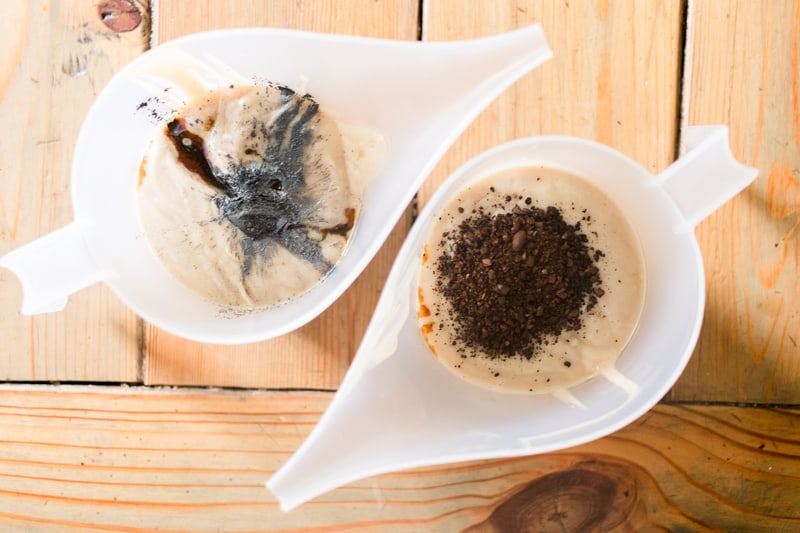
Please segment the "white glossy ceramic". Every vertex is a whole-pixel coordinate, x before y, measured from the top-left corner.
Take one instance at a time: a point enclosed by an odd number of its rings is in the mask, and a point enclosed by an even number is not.
[[[5,255],[0,264],[17,274],[23,287],[22,313],[29,314],[62,310],[69,294],[98,281],[104,282],[139,315],[160,328],[193,340],[226,344],[252,342],[283,334],[309,322],[331,304],[358,276],[373,257],[438,159],[480,111],[508,86],[552,55],[539,26],[532,26],[502,35],[460,42],[404,42],[270,29],[225,30],[199,34],[171,41],[144,54],[119,73],[98,96],[80,132],[74,156],[71,185],[75,222]],[[198,84],[210,89],[233,79],[266,80],[308,92],[344,122],[376,129],[383,134],[389,146],[381,172],[367,186],[360,215],[346,253],[325,281],[297,300],[276,308],[245,313],[226,313],[173,280],[147,244],[136,213],[135,189],[140,159],[157,123],[145,103],[150,99],[178,99]]]
[[[367,332],[342,385],[322,419],[302,446],[266,484],[287,510],[333,488],[361,478],[395,470],[440,463],[547,452],[587,442],[610,433],[630,423],[652,407],[676,381],[690,357],[700,329],[704,308],[704,273],[702,259],[693,231],[695,225],[754,180],[758,171],[735,162],[728,147],[727,128],[719,126],[686,127],[682,136],[687,153],[657,177],[615,150],[595,142],[565,137],[524,138],[492,149],[464,165],[445,182],[423,210],[400,251]],[[504,393],[475,386],[453,374],[437,361],[423,341],[416,316],[416,289],[421,253],[435,214],[469,184],[503,168],[523,165],[541,165],[563,169],[588,179],[614,199],[631,222],[641,242],[646,266],[646,293],[642,317],[634,335],[613,369],[557,396]]]

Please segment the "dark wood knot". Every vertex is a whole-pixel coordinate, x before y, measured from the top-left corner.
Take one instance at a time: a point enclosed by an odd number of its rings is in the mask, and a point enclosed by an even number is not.
[[[607,463],[600,461],[585,461],[565,470],[550,473],[539,477],[526,485],[497,507],[486,520],[467,529],[467,533],[587,532],[607,529],[612,524],[617,525],[629,518],[636,499],[636,476],[621,465]]]
[[[102,0],[98,6],[98,14],[104,25],[114,32],[121,33],[129,32],[135,29],[141,24],[142,18],[141,10],[130,0]]]

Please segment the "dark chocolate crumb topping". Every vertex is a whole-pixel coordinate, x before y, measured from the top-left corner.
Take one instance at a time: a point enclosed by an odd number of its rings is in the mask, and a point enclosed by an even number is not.
[[[597,261],[604,255],[588,246],[588,237],[581,231],[580,222],[570,226],[563,218],[560,210],[552,206],[542,209],[533,206],[524,198],[524,208],[508,197],[502,213],[490,215],[480,210],[460,224],[457,230],[443,235],[440,244],[447,250],[436,263],[437,289],[452,305],[455,338],[454,343],[466,356],[479,349],[492,358],[510,357],[520,354],[528,358],[534,356],[537,347],[565,331],[580,330],[583,312],[593,309],[603,294]]]

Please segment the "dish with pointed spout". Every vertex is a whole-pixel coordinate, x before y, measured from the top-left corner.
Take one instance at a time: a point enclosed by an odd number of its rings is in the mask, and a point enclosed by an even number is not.
[[[501,35],[467,41],[434,43],[406,42],[270,29],[224,30],[186,36],[149,51],[121,71],[97,98],[83,125],[75,149],[72,173],[72,197],[75,220],[71,224],[7,254],[0,263],[18,276],[23,286],[22,312],[28,314],[61,310],[71,293],[101,280],[139,315],[164,330],[197,341],[226,344],[252,342],[282,335],[310,321],[328,307],[359,275],[380,247],[436,161],[474,117],[508,86],[552,55],[538,25]],[[209,87],[230,81],[229,75],[239,79],[266,81],[307,92],[343,122],[374,129],[384,136],[386,151],[381,169],[364,187],[361,210],[345,254],[323,281],[300,297],[277,307],[230,313],[192,292],[172,278],[148,245],[136,213],[135,194],[137,174],[145,146],[158,124],[144,103],[200,84]]]
[[[487,151],[461,167],[439,188],[419,216],[398,255],[364,339],[338,392],[313,432],[290,459],[266,484],[287,510],[340,485],[380,473],[426,465],[547,452],[573,446],[607,435],[638,418],[666,394],[686,365],[699,334],[704,308],[704,275],[702,258],[693,230],[695,225],[753,181],[758,171],[735,162],[728,146],[727,128],[720,126],[693,126],[682,131],[686,154],[656,177],[614,149],[588,140],[557,136],[520,139]],[[507,169],[524,166],[540,166],[559,169],[584,178],[612,198],[633,227],[641,244],[646,272],[645,299],[636,331],[612,367],[598,369],[596,377],[555,394],[512,393],[481,387],[461,378],[438,362],[424,340],[417,317],[417,282],[424,245],[437,214],[470,184]]]

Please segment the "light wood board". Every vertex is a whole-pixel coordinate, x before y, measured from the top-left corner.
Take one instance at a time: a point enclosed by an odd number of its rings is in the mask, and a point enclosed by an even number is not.
[[[330,400],[330,394],[254,393],[155,390],[138,388],[5,388],[0,389],[0,531],[228,531],[501,532],[525,525],[537,531],[586,530],[649,531],[792,531],[800,527],[800,410],[660,405],[632,425],[604,439],[557,453],[516,459],[476,461],[387,474],[349,484],[285,514],[262,484],[304,439]]]
[[[146,49],[149,27],[147,2],[138,2],[142,19],[135,29],[119,33],[103,24],[96,2],[5,2],[0,23],[3,45],[0,49],[0,112],[4,125],[0,150],[0,255],[65,225],[73,219],[70,191],[70,173],[74,144],[83,119],[97,95],[119,69]],[[23,318],[19,312],[22,295],[18,280],[6,270],[0,268],[0,380],[31,381],[50,380],[105,381],[136,381],[140,379],[139,320],[104,286],[98,285],[74,295],[63,312]]]
[[[695,354],[672,394],[673,400],[737,401],[742,402],[799,403],[800,394],[800,190],[800,1],[764,2],[693,0],[690,4],[690,30],[688,35],[683,124],[728,124],[731,146],[737,160],[759,169],[758,181],[699,225],[696,232],[704,258],[707,281],[707,304],[702,333]]]

